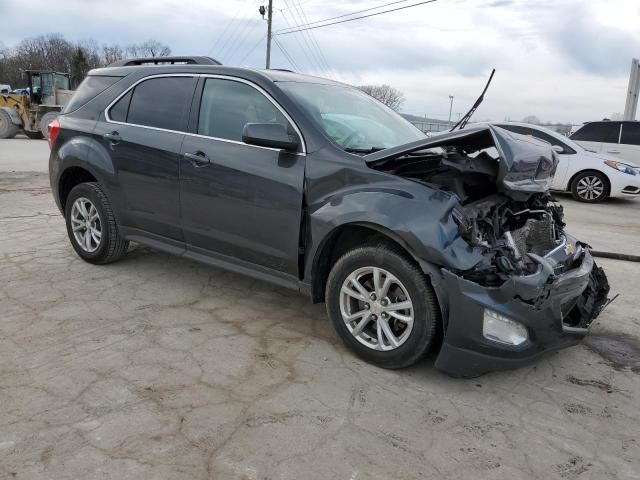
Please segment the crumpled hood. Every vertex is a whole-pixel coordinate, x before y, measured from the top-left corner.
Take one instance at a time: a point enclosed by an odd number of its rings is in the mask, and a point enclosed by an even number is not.
[[[505,192],[542,193],[548,190],[557,167],[558,159],[550,144],[532,137],[518,134],[492,125],[472,127],[386,149],[363,156],[367,164],[381,164],[388,160],[396,159],[413,152],[439,147],[446,148],[458,148],[465,151],[468,155],[493,147],[497,150],[499,166],[496,182],[499,191]]]

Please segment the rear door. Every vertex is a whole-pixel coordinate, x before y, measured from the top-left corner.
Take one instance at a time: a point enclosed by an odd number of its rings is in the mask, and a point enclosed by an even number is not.
[[[640,122],[632,121],[634,122],[623,122],[622,129],[621,139],[619,147],[621,153],[620,154],[622,161],[627,161],[640,166]]]
[[[609,121],[602,122],[592,122],[585,125],[572,135],[571,139],[575,141],[587,149],[599,153],[607,153],[613,155],[620,155],[619,144],[618,146],[620,136],[621,122]]]
[[[275,101],[257,86],[247,81],[226,77],[204,78],[198,112],[193,115],[194,134],[186,136],[182,149],[183,156],[180,163],[182,219],[185,238],[190,250],[205,255],[229,257],[277,272],[298,276],[298,256],[305,162],[305,155],[301,146],[299,153],[249,145],[242,142],[242,131],[247,122],[272,122],[281,124],[293,131],[292,121]],[[194,160],[193,154],[202,159]]]
[[[112,199],[117,205],[121,223],[124,227],[179,241],[183,240],[180,224],[179,173],[180,152],[188,122],[190,107],[197,82],[197,75],[168,75],[151,77],[138,83],[113,102],[107,110],[106,120],[98,123],[94,134],[111,158],[117,181],[111,188],[115,193]]]

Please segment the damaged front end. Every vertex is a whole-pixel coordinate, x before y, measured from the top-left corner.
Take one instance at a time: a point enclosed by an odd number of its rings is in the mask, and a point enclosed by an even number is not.
[[[483,126],[439,136],[367,155],[365,159],[372,168],[400,176],[455,195],[459,201],[449,212],[457,229],[455,236],[464,240],[474,259],[473,263],[463,267],[453,257],[449,264],[438,265],[442,277],[436,281],[445,316],[445,338],[435,366],[455,376],[475,376],[489,371],[515,367],[530,361],[545,352],[577,343],[606,304],[609,287],[604,271],[595,265],[588,246],[565,232],[562,206],[554,201],[548,191],[558,160],[548,143],[491,126]]]

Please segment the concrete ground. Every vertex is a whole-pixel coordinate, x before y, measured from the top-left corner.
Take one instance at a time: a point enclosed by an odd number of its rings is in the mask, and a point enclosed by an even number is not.
[[[588,343],[554,354],[527,368],[458,381],[433,371],[431,359],[404,371],[386,371],[361,362],[341,346],[326,317],[323,305],[311,305],[306,298],[275,286],[135,246],[123,261],[102,267],[86,264],[74,254],[48,188],[46,141],[0,140],[0,479],[19,479],[374,479],[474,478],[483,479],[640,479],[640,319],[636,300],[640,264],[601,259],[618,299],[598,319]],[[639,253],[640,203],[621,201],[586,207],[563,196],[571,229],[600,249]]]

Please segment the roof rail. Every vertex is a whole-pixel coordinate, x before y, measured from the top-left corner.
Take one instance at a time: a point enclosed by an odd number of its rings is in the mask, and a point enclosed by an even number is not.
[[[127,59],[123,59],[112,63],[107,67],[130,66],[137,66],[149,64],[156,64],[154,65],[163,64],[178,64],[201,65],[222,65],[220,62],[210,57],[204,56],[166,56],[162,57],[139,58]]]

